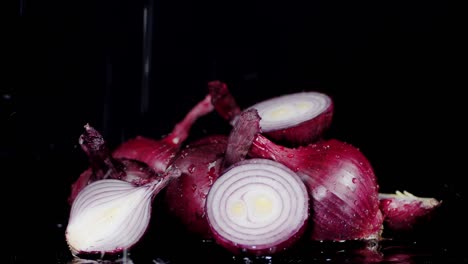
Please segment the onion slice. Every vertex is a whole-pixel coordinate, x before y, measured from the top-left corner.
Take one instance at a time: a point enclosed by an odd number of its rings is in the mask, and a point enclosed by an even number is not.
[[[141,186],[137,186],[125,181],[113,179],[103,179],[92,183],[86,186],[77,196],[72,205],[66,232],[66,240],[71,252],[75,257],[84,254],[96,254],[102,256],[105,254],[116,254],[128,249],[138,242],[145,232],[149,224],[151,213],[151,205],[154,197],[167,183],[167,181],[157,181]]]
[[[443,202],[431,197],[422,197],[416,196],[407,191],[397,191],[394,193],[379,193],[380,208],[384,216],[385,227],[392,231],[403,232],[412,231],[414,227],[421,223],[429,220],[433,215],[435,211]]]
[[[309,214],[309,200],[306,187],[297,174],[285,166],[277,162],[265,159],[246,159],[231,166],[215,181],[208,194],[206,204],[207,219],[216,241],[230,251],[236,254],[246,253],[255,255],[268,254],[273,254],[286,249],[293,245],[303,235]]]

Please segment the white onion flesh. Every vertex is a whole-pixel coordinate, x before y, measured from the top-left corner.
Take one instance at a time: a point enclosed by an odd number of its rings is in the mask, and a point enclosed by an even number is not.
[[[308,197],[306,187],[300,179],[294,172],[283,165],[274,161],[263,159],[249,159],[237,163],[220,176],[213,185],[208,195],[206,204],[208,220],[213,230],[224,240],[232,242],[232,244],[251,249],[259,249],[273,247],[289,239],[303,227],[308,215]]]
[[[66,231],[66,239],[72,253],[74,255],[82,253],[106,253],[118,252],[129,248],[137,242],[143,235],[146,230],[149,223],[151,212],[151,204],[154,191],[159,182],[154,182],[137,187],[128,182],[112,179],[104,179],[92,183],[85,187],[77,196],[72,206]]]
[[[261,118],[260,123],[263,133],[290,127],[312,119],[324,112],[331,106],[332,102],[331,98],[324,94],[317,92],[302,92],[282,96],[263,101],[248,108],[248,109],[253,108],[257,109],[258,113]]]

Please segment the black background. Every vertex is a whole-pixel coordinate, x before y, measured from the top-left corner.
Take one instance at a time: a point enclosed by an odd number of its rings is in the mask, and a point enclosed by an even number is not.
[[[323,91],[333,97],[336,106],[333,124],[327,135],[356,145],[374,165],[382,193],[405,189],[418,196],[435,197],[444,203],[433,225],[423,233],[425,238],[432,238],[452,255],[462,248],[454,240],[467,234],[463,212],[466,208],[467,192],[463,184],[466,174],[465,83],[466,67],[461,9],[449,1],[301,1],[278,2],[258,1],[93,1],[35,1],[21,0],[12,9],[13,19],[7,25],[0,92],[0,154],[5,190],[2,194],[6,211],[2,215],[7,221],[7,233],[12,259],[26,259],[25,252],[60,251],[68,212],[66,200],[70,185],[87,166],[87,158],[78,146],[78,138],[87,122],[102,132],[110,147],[138,134],[157,138],[168,133],[193,105],[207,94],[207,82],[216,79],[226,82],[242,107],[273,96],[305,90]],[[151,56],[148,86],[142,82],[144,44],[143,9],[151,6]],[[216,114],[199,119],[192,129],[191,139],[204,134],[226,131],[228,127]]]

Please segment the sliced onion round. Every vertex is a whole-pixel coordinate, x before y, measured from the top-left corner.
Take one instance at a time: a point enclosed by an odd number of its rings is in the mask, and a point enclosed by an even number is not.
[[[268,135],[274,140],[287,142],[293,145],[303,144],[307,144],[321,137],[323,132],[328,129],[331,123],[333,111],[333,103],[331,97],[323,93],[312,91],[307,92],[302,92],[284,95],[269,99],[250,106],[246,110],[253,108],[257,109],[258,113],[261,118],[260,125],[262,132]]]
[[[268,253],[273,254],[280,250],[286,249],[299,239],[304,231],[309,214],[309,200],[306,187],[297,174],[280,163],[265,159],[248,159],[237,163],[230,167],[216,180],[207,196],[206,208],[208,221],[218,243],[234,253],[251,253],[257,255]]]

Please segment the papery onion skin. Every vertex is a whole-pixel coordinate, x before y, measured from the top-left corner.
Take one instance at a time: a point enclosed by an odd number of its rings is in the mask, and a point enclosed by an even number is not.
[[[169,213],[177,218],[185,229],[198,238],[207,240],[213,238],[206,219],[205,205],[207,193],[220,173],[227,144],[228,137],[224,135],[211,135],[188,144],[187,146],[180,151],[172,166],[176,167],[182,172],[181,176],[175,179],[166,187],[164,201]]]
[[[226,120],[232,121],[241,113],[241,109],[238,105],[235,99],[230,92],[226,83],[222,82],[218,80],[215,80],[208,83],[209,94],[211,95],[212,99],[212,103],[215,109],[220,116]]]
[[[112,157],[104,139],[100,133],[95,128],[88,124],[86,124],[84,133],[81,134],[79,138],[79,144],[83,151],[87,154],[89,161],[89,168],[82,172],[78,178],[72,183],[70,193],[68,199],[69,204],[72,204],[77,195],[84,187],[93,182],[104,179],[117,179],[126,181],[136,185],[143,185],[158,179],[162,176],[154,172],[147,164],[136,160],[128,159],[120,159]]]
[[[129,249],[137,243],[145,233],[150,221],[152,202],[156,194],[160,192],[168,182],[163,180],[157,181],[141,186],[137,186],[125,181],[113,179],[103,179],[92,183],[86,186],[78,195],[72,204],[68,223],[65,234],[66,240],[71,252],[75,256],[92,256],[101,257],[106,254],[115,255]]]
[[[397,191],[394,193],[379,193],[380,208],[384,216],[385,231],[386,230],[399,233],[406,233],[412,231],[421,224],[429,221],[436,211],[441,205],[443,202],[432,197],[420,197],[406,191],[401,192]]]
[[[226,153],[223,164],[223,170],[226,169],[232,165],[245,159],[254,140],[256,135],[261,132],[259,124],[260,117],[255,109],[251,109],[242,112],[238,115],[237,120],[234,125],[230,133],[229,132],[228,144],[226,149]]]
[[[135,138],[125,141],[114,150],[112,155],[117,158],[123,158],[139,160],[147,164],[157,173],[163,173],[172,162],[182,145],[189,135],[190,130],[194,123],[201,117],[213,111],[214,108],[211,101],[211,95],[208,94],[205,98],[196,104],[186,115],[183,120],[176,124],[171,132],[166,136],[158,140],[142,136],[136,136]]]
[[[212,187],[208,195],[206,206],[208,221],[216,242],[230,252],[236,255],[250,255],[257,256],[278,254],[291,248],[301,239],[307,227],[309,212],[309,199],[306,187],[298,175],[284,165],[268,159],[246,159],[230,166],[218,179]],[[271,202],[271,209],[276,211],[273,216],[268,212],[267,219],[255,219],[256,206],[268,208]],[[236,202],[240,198],[246,206],[245,216],[237,220],[229,213],[236,215],[237,209]],[[255,196],[276,197],[278,198],[264,200]],[[253,201],[242,197],[248,197],[258,199]],[[286,198],[281,195],[291,195]],[[268,190],[262,192],[262,188]]]
[[[383,224],[383,217],[379,207],[378,192],[379,188],[374,171],[368,159],[355,147],[350,144],[334,139],[323,140],[304,147],[288,148],[275,144],[262,135],[258,135],[255,140],[249,153],[253,157],[260,157],[275,160],[287,166],[300,175],[308,188],[311,199],[311,226],[310,239],[315,240],[336,241],[365,239],[381,239]]]

